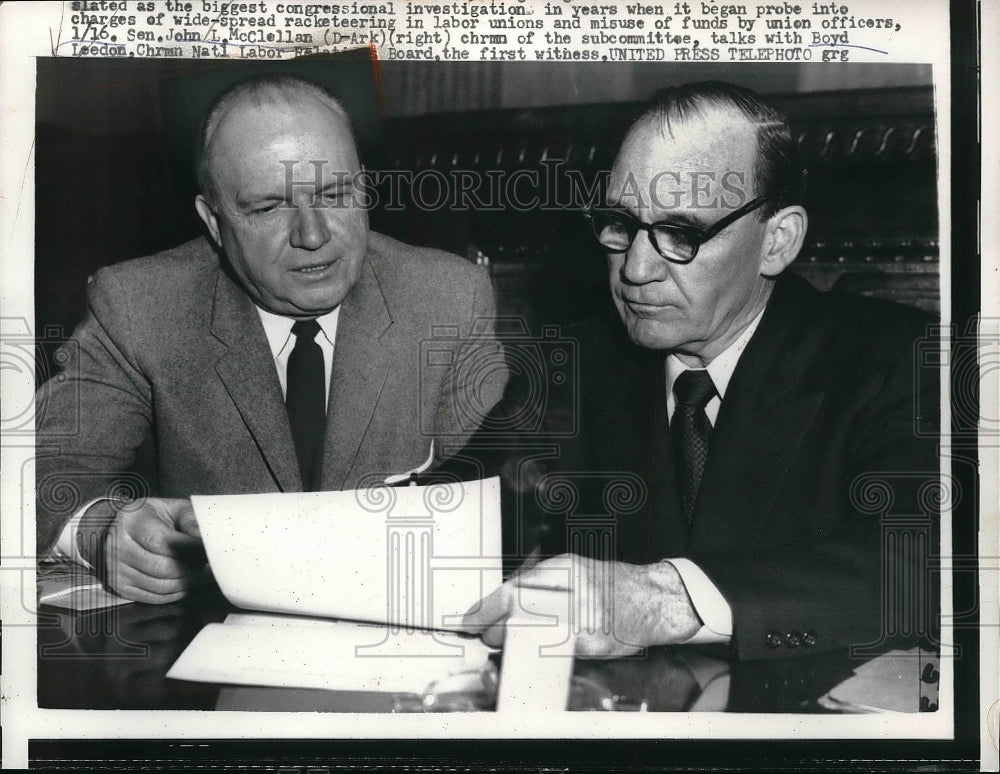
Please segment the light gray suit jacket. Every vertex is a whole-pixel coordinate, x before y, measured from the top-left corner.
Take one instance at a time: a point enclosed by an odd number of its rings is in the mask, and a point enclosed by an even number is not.
[[[47,553],[71,515],[93,498],[111,495],[182,497],[201,494],[301,491],[302,484],[278,378],[260,319],[252,302],[224,270],[208,242],[201,238],[167,252],[103,268],[88,286],[88,314],[57,357],[63,369],[37,393],[37,549]],[[351,489],[416,467],[426,459],[433,438],[439,459],[444,448],[459,449],[502,393],[507,374],[500,347],[493,335],[494,295],[486,272],[446,253],[406,245],[372,232],[359,281],[342,304],[335,345],[322,472],[323,489]],[[146,474],[136,472],[136,459],[147,458]]]

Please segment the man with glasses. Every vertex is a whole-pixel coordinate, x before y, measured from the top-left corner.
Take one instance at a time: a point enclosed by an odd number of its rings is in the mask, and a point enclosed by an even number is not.
[[[561,444],[522,506],[526,514],[536,502],[545,516],[540,548],[518,574],[466,616],[489,642],[499,641],[525,587],[570,588],[578,654],[608,657],[662,644],[719,642],[744,659],[806,654],[837,647],[884,644],[899,614],[926,616],[931,604],[922,578],[912,574],[905,589],[890,585],[927,560],[886,542],[883,514],[927,514],[917,493],[938,481],[936,378],[916,381],[915,342],[927,335],[928,318],[916,310],[874,300],[816,292],[805,280],[785,272],[802,247],[808,224],[794,138],[784,117],[747,89],[709,81],[663,90],[629,130],[614,162],[603,203],[586,214],[607,257],[612,297],[623,327],[594,324],[576,332],[581,361],[578,435]],[[873,488],[882,487],[892,502],[882,509],[871,501]]]

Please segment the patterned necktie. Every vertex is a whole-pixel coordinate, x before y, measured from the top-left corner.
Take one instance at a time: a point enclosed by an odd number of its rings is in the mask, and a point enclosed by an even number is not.
[[[296,343],[289,357],[287,367],[286,407],[305,492],[312,491],[317,487],[325,427],[325,374],[323,353],[315,338],[321,327],[315,320],[297,321],[291,329],[296,338]]]
[[[700,483],[707,459],[712,428],[704,409],[709,402],[718,393],[707,370],[686,370],[675,381],[673,389],[676,400],[676,407],[671,423],[671,434],[674,444],[675,456],[679,463],[682,505],[686,520],[690,525]]]

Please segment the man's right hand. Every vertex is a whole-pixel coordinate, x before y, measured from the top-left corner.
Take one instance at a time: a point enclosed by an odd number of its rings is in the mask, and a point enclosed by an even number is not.
[[[108,584],[115,593],[125,598],[144,603],[163,604],[179,600],[192,588],[208,579],[206,556],[191,503],[185,499],[146,498],[128,504],[118,512],[106,538],[105,555]]]

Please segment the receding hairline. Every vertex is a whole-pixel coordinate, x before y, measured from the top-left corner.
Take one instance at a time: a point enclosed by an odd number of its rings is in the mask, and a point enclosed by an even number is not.
[[[714,129],[724,143],[727,138],[716,122],[720,120],[731,120],[734,130],[748,126],[751,130],[744,135],[754,148],[752,155],[753,186],[758,195],[766,197],[765,205],[757,211],[757,218],[763,222],[783,207],[802,203],[805,189],[805,172],[801,165],[795,138],[786,116],[751,89],[720,81],[701,81],[662,88],[654,94],[630,128],[629,133],[638,125],[646,126],[648,120],[659,126],[661,137],[673,136],[673,126],[683,122],[704,120],[707,132]],[[743,133],[738,131],[731,134],[734,140]]]
[[[701,125],[708,129],[717,128],[716,137],[723,138],[727,136],[745,138],[750,155],[751,175],[755,175],[760,161],[760,151],[758,139],[758,132],[761,125],[734,105],[720,104],[700,106],[686,115],[677,115],[672,118],[663,111],[649,111],[637,118],[628,130],[622,144],[622,149],[641,131],[654,130],[663,141],[676,140],[675,129],[687,129]],[[730,118],[740,122],[739,128],[734,124],[722,124],[721,119]],[[707,150],[715,138],[700,143]]]
[[[296,106],[308,101],[326,108],[345,130],[356,155],[357,145],[350,115],[337,98],[317,84],[297,77],[278,76],[273,80],[258,81],[254,80],[244,83],[238,83],[222,94],[208,111],[199,137],[198,158],[198,181],[202,194],[211,200],[215,198],[214,181],[211,170],[214,154],[213,149],[221,127],[229,117],[241,110],[281,105]]]
[[[206,150],[210,146],[219,128],[229,116],[242,109],[276,106],[283,104],[294,106],[306,101],[311,101],[326,108],[352,133],[351,120],[343,106],[333,98],[303,85],[288,86],[282,85],[270,85],[264,88],[234,95],[214,109],[207,120],[203,136],[203,143]]]
[[[637,118],[627,132],[626,137],[630,136],[639,129],[652,125],[657,129],[661,137],[674,139],[674,127],[689,127],[701,124],[709,128],[717,128],[719,134],[743,135],[743,129],[751,141],[756,142],[757,134],[763,123],[755,121],[737,106],[728,104],[698,104],[685,114],[670,115],[666,110],[651,110],[644,113]],[[740,124],[730,123],[723,123],[723,119],[730,119]]]

